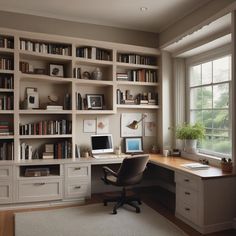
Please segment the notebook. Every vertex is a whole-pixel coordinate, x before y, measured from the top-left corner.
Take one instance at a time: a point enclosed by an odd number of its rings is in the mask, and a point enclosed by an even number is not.
[[[207,169],[211,166],[199,163],[189,163],[188,164],[184,164],[180,165],[188,169],[194,170],[197,169],[195,170],[200,169]]]

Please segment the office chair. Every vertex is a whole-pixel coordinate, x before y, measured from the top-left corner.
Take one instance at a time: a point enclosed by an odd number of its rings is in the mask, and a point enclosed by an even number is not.
[[[129,157],[124,159],[120,167],[117,172],[115,172],[108,167],[106,166],[103,167],[104,175],[105,176],[101,179],[106,183],[104,184],[110,184],[116,186],[122,186],[122,192],[120,196],[111,198],[107,198],[103,200],[104,206],[106,206],[108,202],[116,202],[116,203],[113,209],[113,214],[117,214],[117,209],[125,204],[127,204],[135,208],[136,209],[136,213],[140,213],[140,209],[137,204],[135,204],[136,201],[139,205],[141,204],[141,200],[136,196],[127,196],[126,191],[126,187],[138,184],[141,182],[144,170],[146,169],[146,165],[148,161],[149,157],[149,155],[137,155],[135,156]]]

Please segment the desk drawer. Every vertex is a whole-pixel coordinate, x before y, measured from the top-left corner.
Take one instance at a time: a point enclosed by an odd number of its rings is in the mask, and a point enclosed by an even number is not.
[[[91,193],[91,187],[89,182],[71,181],[67,183],[65,187],[65,197],[68,198],[81,198],[90,197]]]
[[[183,217],[192,222],[196,224],[200,223],[198,221],[198,210],[196,205],[192,204],[190,205],[182,201],[183,202],[177,201],[176,204],[176,212]]]
[[[198,193],[198,192],[189,188],[186,188],[181,186],[177,184],[176,187],[176,202],[181,202],[181,201],[186,203],[190,205],[196,206],[197,205]]]
[[[10,180],[12,177],[12,166],[0,166],[0,180]]]
[[[59,179],[53,179],[47,180],[43,179],[39,179],[37,180],[30,180],[18,181],[18,201],[21,202],[30,202],[39,201],[54,200],[61,199],[62,197],[62,181]]]
[[[175,175],[175,181],[178,185],[179,184],[188,189],[192,189],[197,190],[199,189],[199,184],[200,178],[199,180],[190,175],[179,173],[176,172]]]
[[[74,164],[67,164],[69,165],[65,165],[65,170],[66,176],[64,177],[69,178],[78,178],[89,179],[90,177],[90,165]]]

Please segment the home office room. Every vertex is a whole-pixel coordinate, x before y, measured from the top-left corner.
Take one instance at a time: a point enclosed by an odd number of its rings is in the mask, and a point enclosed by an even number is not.
[[[235,62],[236,2],[232,0],[168,0],[110,1],[106,0],[30,1],[0,0],[0,236],[78,235],[85,236],[100,235],[181,236],[190,235],[231,236],[236,235],[236,214],[235,105]]]

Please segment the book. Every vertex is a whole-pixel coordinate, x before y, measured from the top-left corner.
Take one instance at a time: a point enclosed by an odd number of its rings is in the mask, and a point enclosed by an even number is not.
[[[207,165],[199,163],[190,163],[186,164],[182,164],[181,166],[185,167],[185,168],[193,170],[204,169],[208,169],[209,167],[209,165]]]
[[[63,110],[63,106],[57,105],[47,105],[46,108],[48,110]]]

